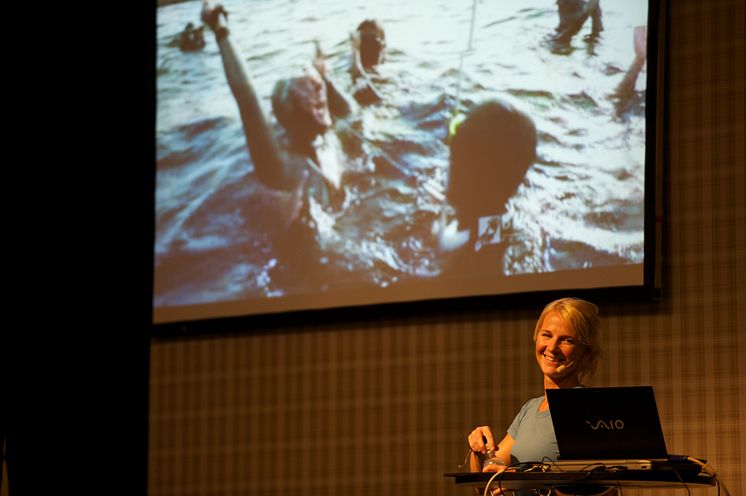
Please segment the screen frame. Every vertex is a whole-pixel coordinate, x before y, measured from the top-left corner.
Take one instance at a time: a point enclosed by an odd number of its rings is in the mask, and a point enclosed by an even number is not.
[[[644,228],[643,282],[639,285],[563,289],[434,298],[412,301],[401,301],[260,313],[202,318],[191,318],[165,322],[153,322],[154,271],[151,263],[150,333],[152,337],[162,338],[239,333],[250,331],[273,331],[316,326],[400,319],[423,318],[465,315],[503,308],[537,307],[557,298],[568,296],[584,298],[597,303],[626,301],[635,302],[648,302],[660,299],[662,290],[663,200],[662,192],[664,159],[665,115],[663,92],[665,85],[665,55],[667,47],[666,23],[666,1],[647,0],[648,23],[645,120],[646,126]],[[153,71],[151,135],[155,141],[155,119],[157,103],[155,71]],[[155,178],[157,163],[153,158],[150,184],[155,195]],[[149,225],[154,228],[155,206],[153,203]],[[154,22],[152,51],[156,50],[156,27]],[[151,242],[151,255],[154,246]]]

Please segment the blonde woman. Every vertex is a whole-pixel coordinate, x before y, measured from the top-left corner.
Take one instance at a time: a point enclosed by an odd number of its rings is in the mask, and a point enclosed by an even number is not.
[[[584,300],[575,298],[563,298],[550,303],[545,307],[538,320],[534,331],[535,357],[543,376],[544,389],[583,387],[585,381],[591,378],[603,353],[599,340],[600,322],[597,305]],[[496,456],[506,466],[519,463],[538,462],[558,459],[559,454],[546,396],[545,394],[527,401],[522,407],[502,439],[496,444],[492,426],[478,426],[467,436],[471,452],[470,470],[481,471],[484,455],[489,451],[497,451]],[[496,471],[505,468],[498,465],[486,465],[483,471]],[[610,489],[603,496],[616,495],[616,489]]]

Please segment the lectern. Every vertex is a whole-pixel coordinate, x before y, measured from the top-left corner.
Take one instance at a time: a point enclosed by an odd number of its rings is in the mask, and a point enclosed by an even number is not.
[[[667,469],[654,469],[650,470],[594,471],[582,471],[512,472],[506,471],[493,478],[490,489],[501,488],[505,490],[554,489],[570,494],[597,494],[604,488],[621,488],[676,489],[711,487],[716,485],[715,477],[702,473],[694,473],[690,471],[679,471]],[[483,489],[495,474],[479,472],[444,473],[444,476],[453,478],[456,486],[473,487]]]

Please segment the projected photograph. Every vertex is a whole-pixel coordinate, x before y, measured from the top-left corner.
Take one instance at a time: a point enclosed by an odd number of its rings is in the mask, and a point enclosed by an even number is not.
[[[560,289],[633,286],[643,284],[645,221],[647,131],[646,110],[648,0],[525,0],[518,2],[478,1],[242,0],[173,2],[161,0],[157,8],[155,244],[154,248],[153,323],[159,323],[468,296],[507,294]]]

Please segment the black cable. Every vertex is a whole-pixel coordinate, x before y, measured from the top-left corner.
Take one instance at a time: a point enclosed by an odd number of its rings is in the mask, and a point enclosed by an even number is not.
[[[679,470],[673,469],[672,470],[684,487],[687,491],[687,495],[691,496],[691,493],[689,488],[686,483],[682,478],[678,471]]]
[[[463,464],[457,466],[457,467],[459,471],[461,470],[468,465],[469,461],[470,453],[471,455],[472,451],[473,450],[469,449],[464,460]]]

